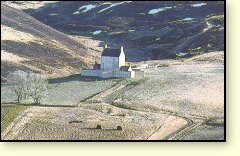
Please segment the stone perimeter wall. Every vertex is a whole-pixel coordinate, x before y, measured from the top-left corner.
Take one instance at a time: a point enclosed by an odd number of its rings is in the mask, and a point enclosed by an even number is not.
[[[100,77],[101,75],[101,71],[99,70],[82,70],[81,75],[84,76],[89,76]]]
[[[90,76],[97,77],[108,78],[112,77],[127,78],[134,78],[135,76],[135,71],[105,71],[97,70],[93,70],[89,69],[91,70],[82,70],[81,75],[84,76]]]

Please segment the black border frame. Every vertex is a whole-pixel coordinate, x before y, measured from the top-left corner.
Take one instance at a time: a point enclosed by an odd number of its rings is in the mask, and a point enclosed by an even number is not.
[[[226,17],[226,0],[218,0],[224,2],[224,139],[222,140],[2,140],[2,136],[1,135],[0,142],[150,142],[148,143],[153,142],[227,142],[226,136],[227,130],[226,131],[227,124],[226,109],[227,111],[226,104],[226,71],[226,62],[227,64],[226,55]],[[174,0],[177,1],[181,1],[179,0]],[[182,1],[186,1],[188,0],[184,0]],[[215,0],[214,0],[214,1],[218,2]],[[205,2],[207,2],[206,0]]]

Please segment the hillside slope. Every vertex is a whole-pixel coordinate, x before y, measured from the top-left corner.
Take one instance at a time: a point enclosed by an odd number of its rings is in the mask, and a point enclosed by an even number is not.
[[[46,74],[50,77],[57,77],[69,75],[69,74],[79,72],[81,68],[86,67],[94,62],[94,58],[98,55],[95,51],[89,49],[75,39],[64,34],[40,22],[34,18],[27,14],[23,12],[5,5],[1,3],[1,82],[5,79],[8,73],[18,69],[28,71],[32,71]]]
[[[220,1],[147,1],[138,2],[136,1],[75,1],[62,1],[45,5],[39,2],[39,8],[33,8],[30,3],[24,2],[13,2],[8,4],[21,6],[25,12],[31,15],[42,22],[60,31],[68,34],[81,35],[95,38],[106,42],[112,46],[125,46],[126,57],[128,61],[153,60],[157,59],[174,58],[179,54],[183,54],[187,57],[203,52],[220,51],[224,51],[224,2]]]

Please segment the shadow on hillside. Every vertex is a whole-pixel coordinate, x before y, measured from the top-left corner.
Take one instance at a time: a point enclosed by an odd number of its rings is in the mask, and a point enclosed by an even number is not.
[[[60,83],[66,82],[77,81],[89,82],[94,81],[98,81],[113,80],[119,80],[119,78],[106,78],[102,79],[104,78],[95,77],[81,76],[81,74],[73,74],[75,75],[71,75],[66,77],[51,79],[49,79],[49,84]]]

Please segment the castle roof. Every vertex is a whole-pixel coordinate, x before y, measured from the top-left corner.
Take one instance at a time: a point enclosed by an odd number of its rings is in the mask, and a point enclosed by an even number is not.
[[[93,70],[100,70],[100,66],[102,65],[96,63],[95,65],[94,63]]]
[[[120,69],[122,71],[129,71],[130,67],[131,66],[121,66]]]
[[[104,48],[104,52],[103,50],[102,56],[117,57],[119,57],[121,53],[121,49],[116,49],[106,48],[105,50]]]

